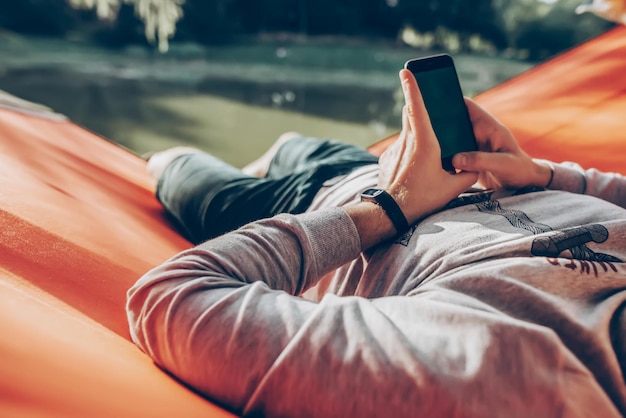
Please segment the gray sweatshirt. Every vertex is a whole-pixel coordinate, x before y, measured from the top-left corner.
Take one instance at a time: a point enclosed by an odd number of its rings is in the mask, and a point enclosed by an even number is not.
[[[566,164],[556,166],[551,188],[560,190],[478,194],[459,198],[447,208],[423,220],[397,239],[362,253],[356,226],[341,208],[332,207],[355,200],[357,192],[376,183],[376,166],[369,166],[327,185],[318,195],[309,214],[280,216],[260,221],[183,252],[147,273],[129,290],[127,307],[132,338],[155,362],[203,394],[240,414],[279,417],[616,417],[626,414],[626,200],[626,178]]]

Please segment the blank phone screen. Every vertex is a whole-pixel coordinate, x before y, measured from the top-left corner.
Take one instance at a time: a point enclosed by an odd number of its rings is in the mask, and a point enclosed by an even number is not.
[[[440,143],[442,159],[449,158],[460,152],[476,150],[476,142],[473,132],[473,128],[468,116],[466,107],[454,67],[450,66],[432,70],[414,73],[424,100],[434,131]]]

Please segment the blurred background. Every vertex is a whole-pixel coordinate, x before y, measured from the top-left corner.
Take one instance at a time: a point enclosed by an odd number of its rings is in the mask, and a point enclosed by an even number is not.
[[[611,28],[612,24],[589,13],[575,13],[583,0],[0,0],[0,90],[49,106],[79,124],[140,154],[179,145],[196,146],[241,167],[258,156],[284,131],[295,130],[310,136],[330,137],[365,146],[399,129],[402,100],[397,74],[407,59],[446,51],[454,57],[464,93],[471,97]]]

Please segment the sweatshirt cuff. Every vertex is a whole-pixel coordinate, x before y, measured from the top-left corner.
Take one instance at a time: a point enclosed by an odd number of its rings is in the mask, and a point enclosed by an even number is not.
[[[341,266],[357,258],[361,252],[359,234],[351,218],[341,208],[334,207],[306,213],[299,215],[299,220],[309,239],[317,266],[318,272],[324,274]]]
[[[580,194],[585,194],[587,186],[586,179],[583,169],[578,165],[574,163],[562,163],[558,164],[545,160],[535,160],[549,165],[553,171],[553,176],[551,181],[547,188],[551,190],[560,190]]]

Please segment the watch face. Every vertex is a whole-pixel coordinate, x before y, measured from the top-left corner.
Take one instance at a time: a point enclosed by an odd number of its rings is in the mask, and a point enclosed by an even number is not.
[[[367,189],[362,192],[362,196],[365,197],[371,198],[375,198],[384,192],[383,191],[382,189],[370,188],[368,189]]]

